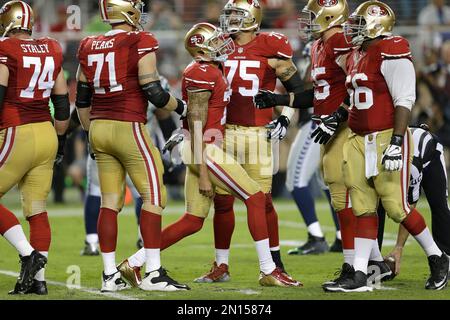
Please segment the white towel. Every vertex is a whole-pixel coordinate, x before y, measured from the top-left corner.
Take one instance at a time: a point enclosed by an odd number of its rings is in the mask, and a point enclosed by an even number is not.
[[[369,179],[372,177],[377,176],[379,172],[378,171],[377,147],[377,146],[377,132],[373,133],[365,136],[365,170],[366,178]]]

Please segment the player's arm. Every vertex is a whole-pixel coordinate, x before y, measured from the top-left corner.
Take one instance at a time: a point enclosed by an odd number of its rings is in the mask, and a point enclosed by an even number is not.
[[[208,103],[212,92],[203,90],[197,90],[191,87],[188,91],[188,104],[187,119],[191,136],[191,146],[194,157],[194,164],[198,164],[199,178],[199,189],[201,194],[207,197],[212,198],[214,194],[211,182],[209,178],[208,171],[206,163],[206,159],[203,158],[205,147],[203,136],[203,129],[206,125],[208,110]]]
[[[385,79],[392,97],[395,108],[394,129],[390,144],[383,154],[382,163],[387,171],[397,171],[402,169],[402,147],[405,133],[409,124],[411,115],[411,110],[415,102],[416,94],[416,73],[412,61],[408,59],[395,59],[393,60],[384,60],[381,67],[381,71]]]
[[[9,70],[7,66],[3,64],[0,64],[0,111],[2,110],[3,106],[4,99],[6,95],[9,79]]]
[[[399,230],[398,232],[396,244],[393,250],[385,257],[385,261],[392,263],[394,263],[395,267],[394,272],[397,276],[400,272],[401,259],[402,257],[403,249],[409,236],[409,232],[406,229],[402,224],[399,224]]]
[[[156,62],[156,54],[153,52],[146,55],[139,60],[138,69],[139,83],[148,101],[153,104],[157,108],[175,112],[181,116],[185,116],[187,108],[185,102],[176,98],[167,91],[162,88]]]
[[[58,140],[58,146],[57,155],[55,161],[57,165],[61,164],[64,156],[64,149],[66,140],[67,132],[69,126],[70,120],[70,104],[68,91],[67,82],[64,75],[64,71],[62,68],[57,77],[50,97],[52,102],[54,106],[54,126],[57,134]]]

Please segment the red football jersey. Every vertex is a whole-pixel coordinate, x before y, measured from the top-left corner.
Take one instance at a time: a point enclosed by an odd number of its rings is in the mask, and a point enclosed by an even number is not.
[[[348,44],[343,33],[336,33],[325,42],[320,39],[315,41],[311,49],[311,75],[314,85],[314,113],[318,115],[328,115],[334,112],[342,103],[348,94],[345,84],[346,74],[344,70],[337,64],[336,59],[340,56],[351,52],[352,46]]]
[[[48,121],[52,121],[49,105],[49,99],[57,77],[59,75],[63,61],[62,49],[57,41],[53,39],[47,38],[24,40],[13,38],[4,38],[0,40],[0,62],[8,67],[9,73],[8,87],[0,116],[0,129],[32,123]]]
[[[347,66],[348,74],[346,84],[351,96],[351,106],[349,118],[349,126],[354,132],[362,135],[378,131],[389,129],[394,127],[394,116],[395,108],[392,97],[385,79],[381,71],[382,62],[386,59],[412,59],[411,53],[408,41],[401,37],[386,37],[371,47],[366,51],[359,49],[352,52],[347,59]]]
[[[284,35],[273,32],[271,33],[260,33],[248,44],[241,46],[235,43],[236,48],[234,52],[225,63],[227,77],[232,89],[232,94],[230,103],[228,106],[227,123],[232,124],[246,126],[266,126],[272,119],[274,110],[270,109],[259,110],[254,106],[253,99],[260,89],[275,91],[277,77],[274,70],[269,64],[269,59],[274,58],[288,59],[292,58],[293,52],[288,40]]]
[[[210,143],[216,142],[217,132],[220,132],[222,138],[224,136],[227,113],[227,106],[230,100],[230,96],[231,94],[227,79],[224,74],[222,65],[218,68],[207,63],[193,62],[184,71],[182,82],[182,93],[184,101],[188,101],[187,89],[192,88],[211,91],[212,94],[209,100],[208,109],[207,122],[203,130],[205,142]],[[186,130],[189,130],[188,122],[184,119],[183,126]]]
[[[81,68],[89,83],[94,89],[91,115],[91,119],[105,119],[146,123],[148,102],[139,84],[138,73],[138,61],[147,54],[156,51],[158,47],[158,42],[152,34],[145,32],[127,32],[119,30],[113,30],[104,35],[86,38],[81,42],[78,53]]]

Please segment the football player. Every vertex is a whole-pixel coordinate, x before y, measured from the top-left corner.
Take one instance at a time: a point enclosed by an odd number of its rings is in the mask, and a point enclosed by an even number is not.
[[[66,131],[69,123],[70,107],[67,85],[62,67],[63,59],[62,49],[57,41],[49,38],[33,39],[32,34],[34,15],[30,6],[22,1],[10,1],[1,8],[1,33],[4,37],[0,41],[0,198],[18,183],[20,191],[24,215],[30,226],[30,242],[29,244],[16,217],[5,206],[0,206],[0,232],[20,253],[21,269],[19,278],[14,289],[10,294],[21,294],[25,293],[48,294],[44,275],[51,239],[51,231],[46,209],[46,201],[51,187],[55,158],[62,160]],[[54,105],[55,111],[53,127],[49,106],[50,97]]]
[[[342,25],[349,16],[349,8],[346,0],[310,0],[302,12],[302,16],[299,20],[301,37],[305,40],[315,39],[311,52],[312,63],[311,74],[315,89],[296,94],[284,95],[276,95],[271,92],[262,91],[255,98],[256,108],[269,108],[275,105],[286,105],[298,108],[307,108],[314,107],[314,112],[322,123],[312,134],[314,141],[323,144],[330,141],[321,148],[321,165],[324,181],[330,189],[332,204],[338,215],[341,232],[344,261],[339,276],[336,280],[324,283],[325,286],[347,276],[353,272],[355,216],[352,211],[350,202],[341,167],[343,159],[343,146],[346,141],[350,131],[346,122],[340,115],[347,112],[345,106],[349,105],[349,96],[345,86],[346,72],[345,68],[338,63],[339,59],[348,55],[351,51],[353,45],[348,43],[344,35]],[[370,264],[379,267],[380,276],[390,275],[390,270],[384,262],[378,246],[374,246]],[[331,123],[329,119],[334,119],[334,114],[339,119],[335,123]],[[333,140],[329,141],[332,134],[334,134]],[[325,123],[329,125],[323,129]],[[339,120],[342,124],[338,127]]]
[[[352,44],[359,47],[346,58],[347,75],[346,83],[351,95],[351,106],[348,116],[348,123],[351,130],[350,136],[344,146],[344,160],[342,168],[344,173],[345,184],[349,188],[353,211],[356,217],[355,232],[355,243],[354,274],[324,288],[328,292],[358,292],[371,291],[372,287],[367,286],[367,275],[368,261],[373,247],[377,245],[378,221],[377,208],[380,199],[388,216],[400,224],[416,239],[427,255],[431,273],[424,288],[431,290],[440,290],[447,285],[448,278],[449,258],[437,246],[421,214],[408,203],[408,186],[413,152],[411,134],[408,128],[411,110],[415,102],[416,91],[414,67],[408,41],[401,37],[391,35],[395,21],[395,14],[389,6],[379,1],[367,1],[360,5],[350,17],[345,27],[345,32]],[[342,109],[340,115],[335,115],[333,121],[339,121],[339,117],[347,118]]]
[[[146,255],[146,275],[139,287],[145,291],[157,290],[165,291],[186,290],[190,288],[178,283],[168,276],[160,261],[161,227],[161,214],[166,204],[166,191],[162,179],[163,166],[159,152],[153,145],[145,127],[148,101],[158,108],[176,112],[180,115],[184,115],[187,107],[183,101],[174,97],[162,88],[157,70],[155,53],[159,44],[152,34],[141,31],[141,15],[144,3],[139,0],[100,0],[99,5],[103,20],[112,26],[112,30],[104,35],[85,38],[80,44],[78,55],[80,65],[77,77],[78,82],[76,103],[81,123],[88,136],[98,165],[101,194],[101,207],[98,222],[98,235],[104,266],[102,292],[123,290],[128,287],[116,267],[115,256],[117,237],[117,216],[123,207],[125,176],[127,172],[143,201],[140,224]]]
[[[231,38],[226,39],[221,30],[208,23],[198,23],[185,36],[185,48],[195,60],[184,70],[182,86],[183,97],[188,103],[188,116],[183,128],[189,131],[189,136],[181,147],[183,162],[188,166],[185,183],[186,213],[177,221],[163,230],[161,249],[165,249],[182,239],[200,230],[207,216],[217,188],[224,190],[243,201],[247,208],[248,226],[256,247],[260,268],[260,276],[259,283],[263,286],[302,286],[299,282],[285,275],[282,269],[276,266],[270,253],[265,207],[265,196],[257,182],[253,180],[238,162],[230,155],[223,151],[222,146],[224,139],[227,110],[231,94],[227,78],[225,76],[223,63],[234,51],[234,43]],[[142,250],[123,262],[119,268],[130,283],[136,284],[139,280],[139,272],[137,268],[143,264]]]
[[[288,92],[302,92],[303,85],[296,67],[292,60],[293,51],[286,36],[275,32],[267,33],[259,33],[262,17],[262,9],[258,0],[230,0],[224,7],[220,20],[220,24],[223,31],[231,36],[234,42],[236,50],[225,63],[226,74],[232,90],[231,100],[227,111],[224,149],[235,157],[250,177],[260,185],[265,196],[266,217],[272,257],[278,267],[284,270],[280,255],[278,228],[278,217],[272,202],[271,192],[273,171],[272,148],[271,141],[278,142],[285,137],[294,109],[284,108],[280,117],[273,121],[273,110],[258,110],[254,108],[253,99],[259,89],[274,90],[278,78],[282,83]],[[214,218],[214,228],[216,255],[211,271],[196,280],[198,282],[209,282],[222,281],[229,278],[228,266],[230,242],[234,228],[234,218],[233,205],[235,197],[219,189],[214,200],[215,213]]]

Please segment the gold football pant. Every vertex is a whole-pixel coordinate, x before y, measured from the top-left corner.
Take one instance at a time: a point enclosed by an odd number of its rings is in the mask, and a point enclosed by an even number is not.
[[[261,190],[257,182],[253,180],[239,163],[230,155],[226,153],[219,147],[213,144],[207,144],[204,153],[207,159],[207,164],[210,180],[216,190],[218,188],[244,201]],[[206,218],[209,212],[212,200],[200,194],[199,189],[198,165],[193,163],[193,154],[191,150],[191,144],[189,140],[184,140],[182,148],[183,161],[187,166],[185,185],[185,192],[186,212],[195,216]]]
[[[152,143],[144,124],[133,122],[106,120],[95,120],[91,122],[89,139],[94,152],[98,166],[100,187],[102,196],[102,207],[121,212],[124,203],[125,177],[127,172],[143,201],[143,209],[147,211],[160,214],[166,204],[166,191],[163,181],[163,174],[164,170],[159,150]]]
[[[324,181],[329,188],[331,196],[332,204],[333,208],[338,212],[350,206],[348,199],[347,187],[345,185],[342,167],[343,161],[343,149],[344,145],[347,140],[350,133],[350,130],[346,124],[344,126],[340,127],[333,138],[334,139],[325,145],[321,145],[321,169]]]
[[[377,169],[379,174],[369,179],[366,178],[365,151],[365,137],[352,133],[344,147],[344,172],[345,182],[350,192],[350,196],[354,214],[360,216],[369,213],[373,213],[377,212],[378,201],[381,200],[388,216],[398,223],[402,222],[407,215],[411,211],[407,199],[409,183],[410,167],[413,155],[412,138],[409,130],[407,131],[402,149],[403,153],[403,167],[401,171],[386,171],[381,163],[382,159],[382,154],[389,145],[393,130],[389,129],[378,133],[376,137]],[[369,141],[372,141],[373,136],[368,136]]]
[[[262,192],[266,194],[271,192],[272,186],[273,169],[272,148],[271,141],[267,139],[267,129],[263,127],[249,127],[234,125],[226,125],[225,142],[222,149],[227,153],[233,156],[237,163],[239,163],[248,176],[260,186]],[[218,194],[228,194],[219,188]]]
[[[20,190],[24,216],[27,218],[46,211],[46,202],[51,187],[53,172],[53,167],[58,145],[56,132],[53,126],[50,122],[41,122],[12,127],[0,131],[0,198],[17,184]]]

